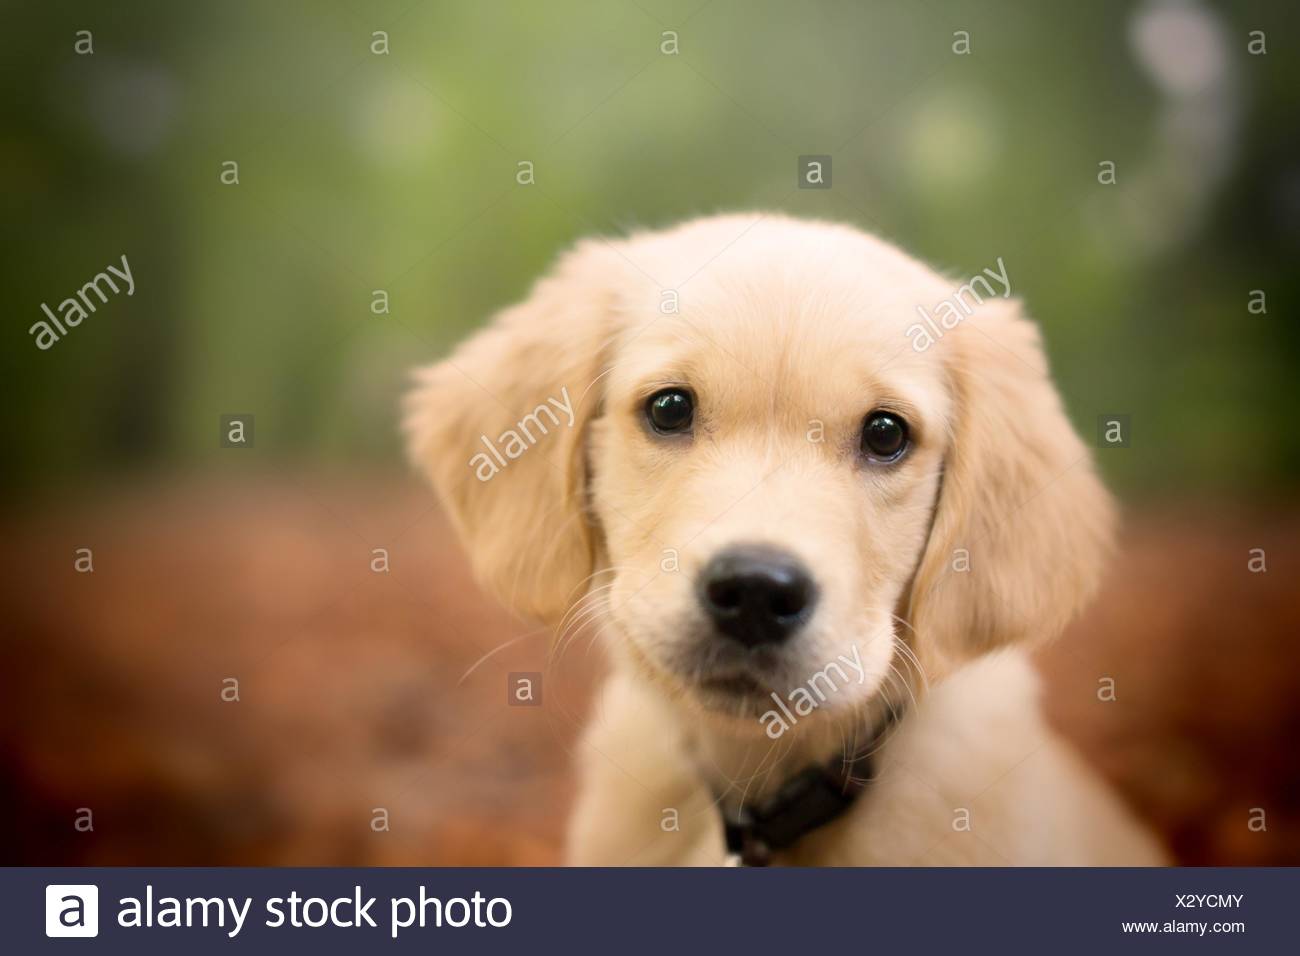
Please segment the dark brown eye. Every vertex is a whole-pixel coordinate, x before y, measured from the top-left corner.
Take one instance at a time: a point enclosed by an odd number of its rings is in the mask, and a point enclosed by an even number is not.
[[[648,399],[646,407],[646,415],[652,426],[658,432],[664,434],[682,433],[689,430],[693,420],[693,400],[689,392],[674,388],[657,392]]]
[[[908,445],[908,430],[906,422],[900,416],[884,411],[874,411],[868,415],[863,424],[861,447],[865,456],[874,462],[887,463],[895,461],[902,456]]]

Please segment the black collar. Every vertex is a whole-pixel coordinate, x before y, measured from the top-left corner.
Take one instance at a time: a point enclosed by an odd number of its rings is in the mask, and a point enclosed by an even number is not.
[[[791,777],[769,797],[761,801],[743,804],[737,813],[731,814],[718,802],[722,817],[729,860],[734,865],[755,867],[768,866],[772,853],[788,848],[806,835],[840,817],[873,782],[877,773],[876,754],[900,715],[891,709],[875,727],[866,744],[850,754],[842,752],[825,763],[810,765]]]

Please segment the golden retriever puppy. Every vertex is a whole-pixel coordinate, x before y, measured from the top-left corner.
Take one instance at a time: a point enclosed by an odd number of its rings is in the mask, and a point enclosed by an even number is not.
[[[1113,507],[1051,384],[1036,327],[1022,315],[1002,260],[968,282],[953,283],[884,242],[846,226],[760,214],[699,219],[671,229],[580,243],[517,305],[421,376],[408,400],[406,426],[413,459],[430,475],[483,583],[519,613],[561,627],[594,618],[612,665],[581,748],[582,791],[571,821],[569,857],[574,864],[1157,864],[1160,846],[1039,716],[1036,677],[1022,649],[1056,635],[1094,590],[1112,537]]]

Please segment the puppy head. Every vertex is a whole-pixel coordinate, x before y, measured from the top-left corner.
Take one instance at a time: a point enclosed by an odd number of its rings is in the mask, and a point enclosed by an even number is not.
[[[407,427],[414,459],[430,473],[483,581],[519,612],[555,623],[584,594],[599,608],[612,646],[623,661],[711,715],[752,716],[804,688],[815,720],[857,712],[912,663],[933,679],[964,659],[1005,644],[1054,636],[1093,589],[1111,529],[1111,505],[1051,386],[1035,328],[985,283],[957,303],[971,312],[925,347],[916,331],[919,307],[931,312],[959,288],[894,249],[850,228],[771,217],[720,217],[612,243],[580,244],[529,295],[423,377],[409,399]]]

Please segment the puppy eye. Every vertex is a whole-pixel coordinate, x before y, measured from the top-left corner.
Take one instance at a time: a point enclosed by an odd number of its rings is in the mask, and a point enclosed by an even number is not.
[[[890,463],[899,459],[908,447],[908,427],[905,421],[897,415],[884,411],[874,411],[868,415],[863,424],[861,446],[863,453],[869,460],[880,463]]]
[[[689,392],[681,389],[672,388],[659,391],[648,399],[646,407],[646,416],[655,430],[662,434],[671,434],[685,432],[691,427],[693,416],[693,400]]]

